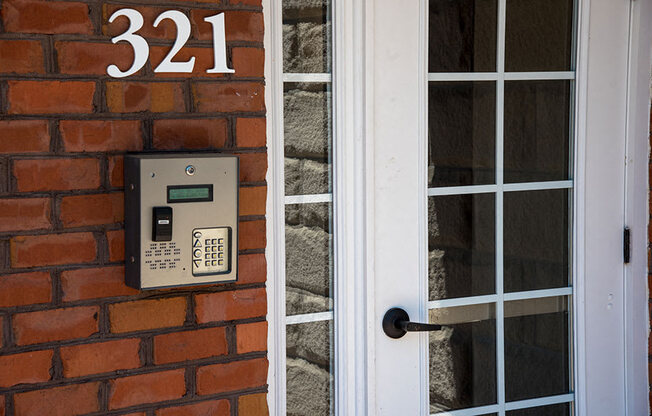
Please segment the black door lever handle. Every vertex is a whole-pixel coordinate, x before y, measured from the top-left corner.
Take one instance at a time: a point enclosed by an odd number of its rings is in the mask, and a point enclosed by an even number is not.
[[[391,338],[400,338],[408,332],[432,331],[441,330],[442,325],[411,322],[409,320],[409,315],[404,309],[398,308],[390,308],[384,316],[382,324],[383,329],[387,336]]]

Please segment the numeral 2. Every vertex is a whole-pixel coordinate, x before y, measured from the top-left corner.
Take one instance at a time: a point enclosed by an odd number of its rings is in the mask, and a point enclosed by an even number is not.
[[[149,47],[145,39],[135,33],[143,27],[143,16],[137,11],[133,9],[119,9],[109,19],[109,24],[122,15],[129,19],[129,28],[122,34],[111,39],[114,44],[121,41],[126,41],[132,46],[134,53],[134,60],[130,68],[122,72],[116,65],[112,64],[107,67],[107,74],[115,78],[123,78],[134,74],[143,68],[149,56]],[[177,35],[172,48],[160,64],[154,69],[154,73],[168,73],[173,72],[192,73],[195,62],[195,56],[184,62],[176,62],[172,60],[188,41],[191,31],[191,25],[187,16],[181,12],[174,10],[168,10],[159,15],[152,25],[157,28],[161,21],[168,19],[172,20],[177,27]],[[228,68],[226,57],[226,47],[224,13],[206,17],[204,20],[212,25],[213,33],[214,67],[205,71],[209,73],[235,73],[233,69]]]
[[[172,60],[185,44],[190,37],[191,29],[190,21],[186,15],[181,12],[173,10],[169,10],[164,12],[158,16],[153,25],[156,28],[162,20],[167,19],[173,20],[177,27],[177,36],[174,45],[168,54],[154,71],[155,73],[166,72],[182,72],[189,73],[193,71],[195,60],[194,56],[185,62],[173,62]]]

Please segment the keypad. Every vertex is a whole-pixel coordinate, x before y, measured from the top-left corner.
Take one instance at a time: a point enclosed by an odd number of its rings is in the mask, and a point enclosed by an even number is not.
[[[193,275],[215,274],[229,272],[229,266],[228,262],[229,254],[229,239],[230,227],[220,227],[216,228],[195,229],[192,234],[193,248],[193,262],[192,269]]]

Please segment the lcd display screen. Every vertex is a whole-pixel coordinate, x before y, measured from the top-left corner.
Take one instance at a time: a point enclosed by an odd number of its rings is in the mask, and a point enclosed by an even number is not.
[[[167,186],[167,199],[168,203],[183,202],[200,202],[213,201],[213,184],[209,184],[205,185]]]

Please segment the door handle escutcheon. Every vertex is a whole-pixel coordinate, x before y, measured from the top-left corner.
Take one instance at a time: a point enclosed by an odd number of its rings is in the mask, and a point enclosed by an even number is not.
[[[382,327],[387,336],[395,339],[403,337],[408,332],[416,332],[441,330],[442,325],[410,322],[408,313],[403,308],[390,308],[383,317]]]

